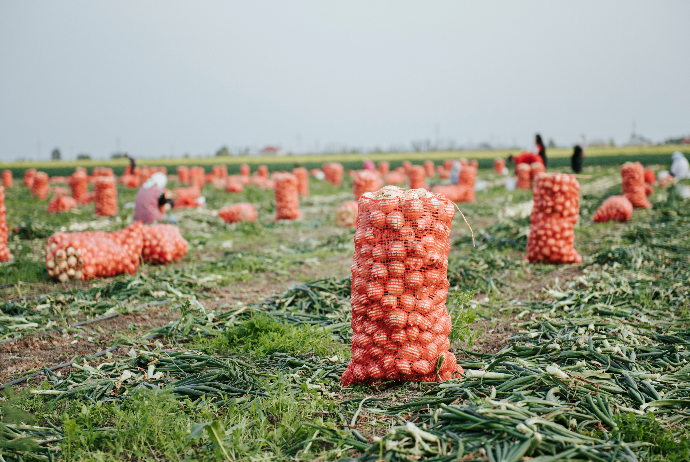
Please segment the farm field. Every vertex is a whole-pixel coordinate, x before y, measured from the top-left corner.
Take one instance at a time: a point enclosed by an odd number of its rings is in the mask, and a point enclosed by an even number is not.
[[[658,188],[650,197],[652,209],[636,209],[629,223],[593,223],[594,212],[607,196],[621,193],[619,164],[586,166],[580,181],[580,220],[575,226],[575,247],[584,259],[580,265],[529,264],[525,259],[532,190],[506,191],[501,176],[481,167],[476,178],[486,184],[473,203],[458,203],[475,236],[458,213],[453,220],[448,270],[451,350],[465,371],[465,376],[440,383],[406,383],[378,389],[361,386],[341,387],[340,379],[351,358],[350,268],[354,251],[354,229],[335,226],[336,207],[353,199],[352,180],[346,174],[341,188],[310,177],[309,196],[300,198],[301,220],[275,222],[274,192],[249,185],[236,194],[205,186],[206,207],[174,212],[190,250],[182,260],[165,266],[144,263],[135,274],[90,281],[57,282],[46,274],[45,242],[56,231],[119,230],[131,221],[135,191],[118,184],[118,215],[95,219],[93,204],[65,213],[47,215],[46,202],[32,198],[15,173],[15,185],[5,190],[12,262],[0,265],[0,384],[6,384],[0,403],[0,460],[139,461],[182,460],[502,461],[690,461],[687,421],[690,415],[690,202],[669,189]],[[259,213],[256,223],[224,224],[216,211],[235,202],[251,202]],[[656,170],[666,169],[667,151],[639,153],[657,161]],[[633,155],[610,151],[610,157]]]

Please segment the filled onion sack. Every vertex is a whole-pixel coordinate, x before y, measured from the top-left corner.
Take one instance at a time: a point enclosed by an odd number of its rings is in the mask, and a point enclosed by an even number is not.
[[[255,222],[258,215],[257,211],[251,204],[242,202],[244,203],[237,203],[219,210],[218,215],[227,223],[234,223],[248,221]]]
[[[4,262],[8,261],[13,258],[13,256],[7,247],[8,241],[8,227],[6,218],[5,195],[5,190],[4,186],[0,186],[0,262]]]
[[[337,208],[336,212],[335,221],[338,227],[353,227],[356,225],[356,221],[358,212],[358,205],[356,201],[349,201],[342,204]]]
[[[615,195],[607,198],[597,209],[593,217],[593,221],[598,222],[605,222],[612,221],[625,222],[629,220],[633,211],[633,207],[630,201],[625,196],[619,195]]]
[[[344,169],[342,164],[333,162],[334,163],[326,163],[322,165],[322,169],[324,173],[326,181],[338,187],[340,187],[342,183],[343,173]]]
[[[93,177],[114,177],[114,172],[112,168],[106,167],[94,167],[92,174]]]
[[[251,173],[251,167],[247,164],[246,163],[240,165],[240,176],[245,177],[249,177]]]
[[[497,174],[502,175],[505,168],[506,167],[505,160],[501,158],[496,158],[495,160],[494,158],[493,166],[494,170]]]
[[[190,181],[189,167],[185,166],[178,166],[176,170],[177,171],[178,181],[181,184],[188,185]]]
[[[144,261],[148,262],[164,264],[181,259],[187,253],[188,245],[186,241],[176,226],[169,224],[156,224],[143,227],[143,247],[142,254]]]
[[[47,195],[49,190],[48,185],[48,177],[47,173],[43,172],[37,172],[34,177],[31,187],[31,194],[36,198],[43,200],[45,199]]]
[[[582,263],[582,258],[574,248],[574,226],[579,218],[579,184],[575,176],[564,174],[550,174],[544,173],[535,178],[534,193],[534,203],[530,219],[530,233],[527,246],[528,260],[532,263],[538,262],[557,263]]]
[[[309,196],[309,173],[307,169],[303,167],[297,167],[292,170],[292,174],[296,177],[298,185],[298,191],[299,195],[304,196]]]
[[[534,180],[540,173],[544,173],[546,170],[544,164],[540,162],[535,162],[531,164],[530,169],[530,173],[531,181],[534,182]]]
[[[373,192],[378,190],[381,186],[381,181],[378,174],[372,171],[366,170],[361,170],[354,173],[353,180],[353,191],[355,200],[357,200],[366,192]]]
[[[621,166],[622,186],[623,195],[626,196],[635,208],[649,208],[653,205],[648,201],[645,191],[644,168],[640,162],[626,162]]]
[[[393,171],[384,176],[384,183],[387,185],[395,185],[404,184],[407,180],[405,173]]]
[[[460,191],[459,196],[460,194],[459,202],[475,202],[475,186],[476,182],[477,168],[471,165],[466,166],[462,167],[459,173],[457,186],[459,187]]]
[[[23,180],[23,184],[28,187],[32,187],[34,179],[37,172],[37,170],[32,168],[33,169],[29,169],[25,170]]]
[[[72,196],[76,201],[80,201],[88,192],[87,175],[85,171],[81,170],[75,170],[75,172],[69,177],[68,182],[68,186],[70,187]]]
[[[223,179],[228,177],[228,172],[227,165],[222,164],[224,165],[216,165],[212,167],[212,172],[216,178],[218,178]]]
[[[68,211],[71,209],[77,209],[77,201],[73,197],[62,195],[57,195],[50,200],[47,207],[47,213],[59,213]]]
[[[645,189],[645,195],[648,196],[649,196],[654,193],[654,187],[647,183],[646,182],[644,187]]]
[[[426,176],[430,177],[430,178],[435,176],[435,166],[433,161],[431,160],[425,160],[423,165],[424,165],[425,172]]]
[[[269,177],[269,171],[267,166],[265,165],[259,165],[257,168],[256,175],[261,178],[268,179]]]
[[[644,172],[644,176],[645,182],[651,185],[653,185],[656,181],[656,177],[654,171],[653,171],[649,169],[645,169]]]
[[[517,189],[531,189],[531,166],[525,163],[517,164]]]
[[[390,163],[387,161],[380,161],[377,166],[377,170],[380,174],[384,176],[388,174],[390,170]]]
[[[94,179],[94,196],[95,212],[96,216],[100,216],[104,217],[116,215],[118,210],[116,185],[114,177],[110,176],[99,176]]]
[[[358,202],[359,212],[354,240],[355,250],[352,268],[352,359],[341,379],[343,386],[355,384],[373,384],[386,381],[415,381],[432,382],[449,379],[462,370],[453,354],[449,352],[450,343],[451,319],[445,306],[449,285],[447,275],[450,230],[455,206],[442,196],[437,196],[425,189],[403,190],[394,186],[387,186],[374,193],[365,193]],[[440,370],[436,374],[436,367],[441,358]]]
[[[276,214],[275,221],[284,219],[291,220],[301,218],[301,214],[299,206],[299,197],[297,189],[297,180],[294,175],[286,173],[280,173],[274,176],[274,194],[276,206]]]
[[[402,166],[403,169],[405,174],[408,175],[409,175],[409,171],[412,166],[412,163],[409,161],[403,161],[401,166]]]
[[[2,173],[2,183],[3,187],[7,188],[11,188],[13,185],[13,178],[12,171],[10,170],[3,170]]]
[[[228,192],[238,193],[243,191],[243,184],[240,178],[233,176],[229,176],[225,184],[225,191]]]
[[[410,167],[408,171],[409,183],[409,189],[418,189],[426,187],[426,178],[427,174],[424,166],[415,165]]]
[[[196,166],[190,168],[190,179],[192,186],[197,187],[200,191],[205,186],[206,182],[206,174],[204,168]]]

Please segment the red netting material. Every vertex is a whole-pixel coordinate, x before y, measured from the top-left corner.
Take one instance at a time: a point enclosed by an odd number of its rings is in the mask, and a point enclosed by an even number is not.
[[[626,162],[621,166],[622,186],[623,195],[626,196],[635,208],[650,208],[652,205],[648,200],[645,192],[644,169],[640,162]]]
[[[114,177],[110,176],[97,176],[94,181],[94,194],[95,214],[98,216],[112,216],[116,215],[118,210],[116,185]]]
[[[212,171],[213,175],[217,178],[223,179],[228,177],[228,172],[227,165],[216,165],[212,167]]]
[[[69,211],[71,209],[77,209],[77,201],[73,198],[69,196],[57,195],[50,200],[47,207],[47,213],[57,213]]]
[[[229,176],[225,184],[225,188],[226,192],[238,193],[243,191],[243,184],[241,179],[236,176]]]
[[[424,189],[405,191],[393,186],[388,186],[375,193],[367,193],[360,198],[355,239],[355,251],[352,269],[352,360],[341,379],[343,385],[368,384],[385,381],[434,381],[450,379],[454,373],[463,371],[449,351],[450,344],[448,336],[451,330],[451,319],[445,307],[449,284],[447,278],[450,227],[454,214],[454,205],[443,197],[438,197]],[[443,357],[439,375],[435,374],[438,357]]]
[[[426,188],[426,172],[425,167],[417,165],[413,165],[408,169],[409,185],[409,189],[415,189]]]
[[[28,169],[24,171],[23,184],[28,187],[32,187],[34,179],[37,172],[37,170],[35,169]]]
[[[68,186],[70,187],[72,196],[75,200],[79,201],[86,195],[88,191],[87,176],[85,172],[81,170],[77,170],[68,178]]]
[[[242,177],[246,177],[248,178],[251,174],[251,166],[245,163],[240,165],[240,174]]]
[[[186,166],[178,166],[176,170],[177,171],[178,181],[180,184],[184,184],[186,185],[190,183],[190,175],[189,168]]]
[[[5,190],[4,186],[0,188],[0,261],[3,262],[8,261],[13,258],[13,256],[7,247],[8,239],[8,227],[6,217],[5,194]]]
[[[275,175],[274,180],[274,194],[276,206],[276,214],[275,221],[285,219],[289,220],[301,218],[301,214],[299,206],[299,197],[297,189],[297,180],[294,175],[287,173],[280,173]]]
[[[470,166],[476,169],[478,169],[478,160],[474,159],[472,159],[469,163]]]
[[[322,169],[324,173],[324,180],[338,187],[340,187],[342,183],[343,173],[344,169],[342,164],[338,163],[326,163],[322,165]]]
[[[354,171],[353,180],[353,191],[355,200],[357,200],[366,192],[375,192],[382,186],[380,177],[377,173],[367,170]]]
[[[356,223],[358,211],[358,205],[356,201],[349,201],[342,204],[337,208],[336,213],[335,220],[336,224],[340,227],[354,227]]]
[[[593,221],[598,222],[605,222],[612,221],[625,222],[629,220],[633,211],[633,207],[630,201],[625,196],[619,195],[615,195],[607,198],[597,209],[593,217]]]
[[[205,186],[206,180],[206,175],[205,171],[203,167],[194,166],[190,168],[189,173],[190,171],[190,177],[191,185],[197,187],[200,191]]]
[[[384,176],[384,183],[387,185],[397,185],[404,184],[407,180],[406,175],[401,172],[393,171]]]
[[[297,167],[292,170],[292,174],[296,177],[298,186],[298,191],[299,195],[304,196],[309,196],[309,173],[307,169],[303,167]]]
[[[95,177],[114,177],[114,173],[112,168],[106,167],[94,167],[92,172],[92,176]]]
[[[258,215],[257,211],[251,204],[242,202],[243,203],[237,203],[219,210],[218,215],[227,223],[233,223],[247,221],[255,222]]]
[[[646,183],[653,185],[656,181],[656,177],[654,172],[650,169],[645,169],[644,172],[644,178]]]
[[[426,176],[430,177],[430,178],[435,176],[435,166],[433,161],[431,160],[425,160],[423,165],[424,165],[425,172]]]
[[[13,185],[13,175],[11,170],[3,170],[2,173],[2,183],[3,187],[7,188],[11,188]]]
[[[477,171],[476,167],[470,164],[461,168],[459,173],[457,186],[460,188],[460,202],[475,202],[475,187]]]
[[[531,165],[524,163],[517,165],[517,189],[531,189]]]
[[[380,161],[377,166],[377,170],[380,174],[384,176],[388,174],[390,170],[390,163],[387,161]]]
[[[265,165],[261,165],[257,167],[256,175],[261,178],[268,179],[269,175],[269,171],[267,166]]]
[[[531,164],[530,168],[530,173],[531,181],[534,182],[534,180],[540,173],[544,173],[546,170],[544,164],[540,162],[535,162]]]
[[[645,190],[645,195],[648,196],[649,196],[654,193],[654,187],[647,183],[646,182],[644,186]]]
[[[534,203],[530,219],[530,233],[527,246],[528,258],[531,263],[539,262],[556,263],[581,263],[582,258],[574,248],[574,226],[579,217],[579,184],[575,176],[563,174],[548,174],[544,173],[535,179],[534,192]]]
[[[48,177],[47,173],[43,172],[37,172],[34,177],[31,187],[31,194],[36,198],[43,200],[45,199],[49,191],[48,186]]]
[[[495,160],[494,158],[493,166],[494,170],[497,174],[502,175],[504,170],[506,166],[505,160],[501,158],[496,158]]]
[[[88,280],[92,278],[108,277],[127,272],[133,274],[139,265],[143,244],[143,224],[137,222],[121,230],[110,233],[99,231],[72,233],[55,233],[47,240],[46,257],[46,263],[48,274],[62,282],[72,279]]]
[[[164,264],[179,260],[187,253],[188,245],[186,241],[176,226],[169,224],[158,224],[143,226],[143,248],[141,253],[145,262]]]

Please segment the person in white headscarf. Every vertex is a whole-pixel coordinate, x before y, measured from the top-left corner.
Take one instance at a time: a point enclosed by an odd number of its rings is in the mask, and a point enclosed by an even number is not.
[[[162,209],[168,201],[165,196],[165,187],[167,183],[167,176],[160,172],[156,172],[141,186],[135,198],[134,213],[133,220],[145,223],[152,223],[156,221],[162,221],[166,219],[166,214]]]
[[[462,169],[462,165],[460,161],[456,160],[452,163],[452,164],[450,172],[450,178],[451,184],[456,184],[458,183],[460,170]]]
[[[677,180],[687,179],[690,178],[690,165],[687,159],[682,152],[677,151],[672,154],[672,164],[669,173]]]

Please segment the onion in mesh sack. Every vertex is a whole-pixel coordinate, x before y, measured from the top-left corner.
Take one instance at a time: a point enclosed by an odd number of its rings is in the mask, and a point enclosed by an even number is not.
[[[274,193],[276,208],[276,221],[285,219],[290,220],[301,218],[301,214],[299,206],[299,197],[297,189],[297,180],[294,175],[286,173],[280,173],[274,176]]]
[[[373,192],[377,190],[381,187],[381,181],[378,173],[367,170],[362,170],[354,173],[353,180],[353,191],[355,200],[358,200],[360,196],[366,192]]]
[[[186,241],[176,226],[169,224],[158,224],[154,225],[143,226],[143,247],[142,254],[144,261],[148,262],[164,264],[181,259],[187,253],[188,245]]]
[[[118,210],[117,197],[117,192],[115,180],[113,176],[104,176],[97,176],[94,180],[94,196],[95,212],[96,216],[104,216],[104,217],[116,215]]]
[[[649,208],[652,206],[648,199],[645,191],[644,172],[644,168],[640,162],[626,162],[621,166],[622,186],[623,195],[625,195],[635,208]]]
[[[3,187],[7,188],[11,188],[13,185],[13,178],[12,171],[10,170],[3,170],[2,173],[2,181]]]
[[[50,200],[47,207],[47,213],[57,213],[69,211],[71,209],[77,209],[77,201],[73,197],[62,195],[57,195]]]
[[[342,204],[337,208],[336,213],[335,220],[336,224],[340,227],[353,227],[356,225],[356,221],[358,212],[358,205],[356,201],[349,201]]]
[[[258,215],[257,211],[251,204],[242,202],[243,203],[237,203],[219,210],[218,215],[227,223],[234,223],[246,221],[255,222]]]
[[[0,186],[0,261],[4,262],[8,261],[13,258],[13,256],[7,247],[8,239],[8,227],[6,218],[5,195],[5,190],[4,186]]]
[[[31,187],[33,184],[34,179],[37,172],[37,170],[32,168],[33,169],[28,169],[24,171],[24,173],[23,182],[24,186]]]
[[[35,197],[41,200],[45,199],[47,195],[49,190],[48,185],[48,177],[47,173],[43,172],[37,172],[34,177],[31,187],[31,194]]]
[[[625,222],[629,220],[633,211],[633,207],[627,197],[620,195],[615,195],[607,198],[597,209],[593,217],[593,221],[598,222],[603,222],[614,221]]]

